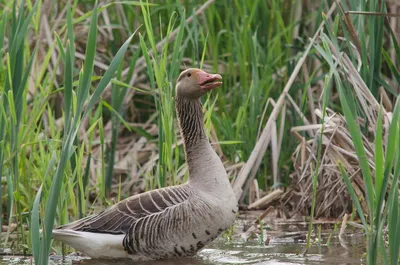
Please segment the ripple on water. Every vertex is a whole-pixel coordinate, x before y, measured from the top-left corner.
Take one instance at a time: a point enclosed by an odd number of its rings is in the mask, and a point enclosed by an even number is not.
[[[361,259],[364,252],[364,240],[363,236],[359,234],[355,234],[345,237],[345,242],[340,242],[336,233],[331,230],[325,230],[322,236],[322,242],[320,245],[314,244],[309,250],[306,256],[301,255],[305,248],[305,244],[304,240],[295,240],[299,233],[303,239],[306,232],[301,226],[295,236],[284,231],[269,231],[270,245],[261,244],[257,239],[252,242],[245,242],[240,236],[236,237],[231,241],[226,241],[220,238],[192,258],[164,260],[160,261],[135,262],[134,265],[229,265],[233,264],[282,265],[344,265],[363,264]],[[64,260],[59,256],[51,256],[49,265],[70,265],[74,264],[85,265],[131,265],[133,261],[109,260],[93,260],[73,254],[66,256]],[[0,265],[18,265],[33,264],[33,257],[6,257],[4,256],[0,258]],[[326,243],[330,232],[331,234],[329,248]]]

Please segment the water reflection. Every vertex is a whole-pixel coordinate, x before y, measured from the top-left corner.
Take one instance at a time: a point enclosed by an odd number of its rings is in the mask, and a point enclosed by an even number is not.
[[[196,257],[190,258],[156,261],[138,262],[133,264],[146,265],[218,265],[245,264],[272,265],[278,264],[281,265],[298,265],[302,264],[329,265],[347,265],[362,264],[361,257],[364,252],[363,245],[359,245],[364,241],[362,235],[356,235],[349,242],[353,243],[352,247],[348,251],[341,246],[336,238],[332,239],[330,246],[322,245],[321,246],[315,245],[311,248],[305,257],[301,254],[305,247],[304,243],[283,242],[282,240],[272,240],[269,246],[262,245],[257,242],[226,242],[220,241],[203,250]],[[127,265],[133,263],[130,261],[114,261],[84,260],[77,263],[71,263],[82,265],[93,265],[97,264],[102,265]]]
[[[167,260],[153,261],[133,262],[129,260],[120,261],[104,260],[88,260],[82,261],[75,264],[84,265],[133,265],[131,264],[140,265],[204,265],[213,264],[204,261],[200,258],[199,257],[195,257],[193,258],[187,258],[175,259]]]
[[[247,217],[243,218],[239,218],[233,234],[236,235],[230,242],[222,237],[192,258],[186,258],[157,261],[135,262],[128,260],[94,260],[77,256],[72,254],[63,259],[59,256],[52,256],[50,259],[50,264],[55,265],[129,265],[133,264],[138,265],[229,265],[233,264],[282,265],[302,265],[306,264],[311,265],[346,265],[363,264],[362,257],[365,252],[365,247],[364,237],[358,230],[353,233],[348,231],[348,235],[342,238],[344,241],[340,242],[337,235],[337,232],[333,230],[333,225],[325,226],[321,234],[321,244],[314,243],[305,257],[301,254],[305,248],[305,238],[307,227],[303,222],[296,224],[294,221],[289,224],[282,224],[270,222],[271,225],[266,233],[269,239],[269,244],[265,245],[265,239],[261,240],[257,236],[250,242],[246,242],[241,236],[248,226],[246,222],[253,222],[254,220]],[[0,258],[0,265],[33,264],[32,257],[27,258],[9,257]],[[330,238],[328,247],[328,238]],[[345,244],[346,248],[341,245]]]

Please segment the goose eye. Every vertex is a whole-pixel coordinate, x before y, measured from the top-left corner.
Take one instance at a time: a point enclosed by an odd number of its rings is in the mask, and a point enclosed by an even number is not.
[[[189,73],[188,72],[187,77],[191,77],[191,75],[193,74]]]

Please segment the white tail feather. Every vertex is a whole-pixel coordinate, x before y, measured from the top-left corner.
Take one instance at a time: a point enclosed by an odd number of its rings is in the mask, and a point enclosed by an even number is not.
[[[53,235],[54,239],[61,241],[81,252],[93,258],[130,258],[130,255],[125,251],[122,243],[125,236],[124,234],[119,235],[96,233],[76,231],[67,229],[57,229],[53,231]]]

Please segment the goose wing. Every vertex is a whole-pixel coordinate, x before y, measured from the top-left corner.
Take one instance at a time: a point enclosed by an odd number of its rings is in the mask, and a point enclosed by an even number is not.
[[[156,215],[160,215],[169,209],[178,206],[188,200],[189,196],[189,192],[186,185],[181,185],[179,186],[169,187],[151,191],[136,195],[126,199],[98,214],[86,217],[77,221],[57,228],[58,229],[67,229],[79,231],[98,233],[121,234],[128,234],[133,226],[140,220]]]

